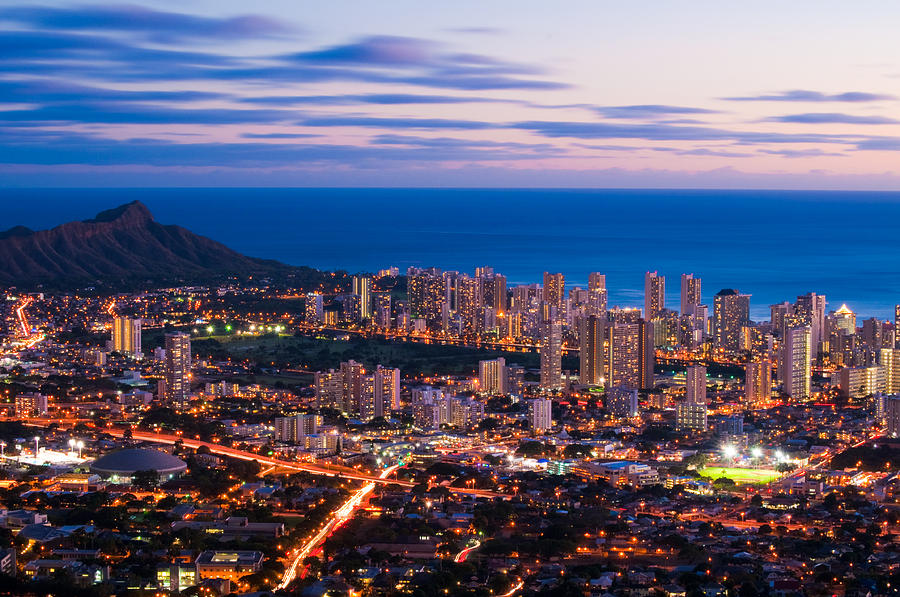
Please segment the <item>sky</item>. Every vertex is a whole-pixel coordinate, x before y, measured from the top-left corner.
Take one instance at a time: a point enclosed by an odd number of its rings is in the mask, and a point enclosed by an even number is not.
[[[900,4],[892,1],[664,2],[457,0],[453,2],[330,0],[326,2],[206,0],[160,0],[130,4],[0,1],[0,184],[9,187],[94,186],[596,187],[900,190]]]

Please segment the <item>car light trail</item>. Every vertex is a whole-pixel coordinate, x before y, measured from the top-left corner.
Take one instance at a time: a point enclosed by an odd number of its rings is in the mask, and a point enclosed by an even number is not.
[[[375,486],[375,482],[368,482],[363,487],[352,494],[339,508],[334,511],[322,528],[299,549],[294,550],[294,557],[286,569],[281,581],[274,590],[281,590],[287,588],[297,577],[300,567],[305,559],[338,527],[351,517],[363,501],[373,490]],[[379,475],[379,479],[385,479],[397,469],[400,465],[394,465],[383,470]]]

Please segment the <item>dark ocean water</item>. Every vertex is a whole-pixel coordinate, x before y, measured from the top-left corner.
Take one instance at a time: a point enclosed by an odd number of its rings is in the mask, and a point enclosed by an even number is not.
[[[3,192],[1,230],[19,224],[42,229],[72,220],[89,218],[99,211],[139,198],[163,224],[178,224],[249,255],[327,269],[370,272],[387,266],[431,266],[468,271],[486,264],[507,275],[511,284],[541,281],[542,271],[562,271],[568,285],[585,285],[589,271],[606,272],[611,305],[642,305],[644,271],[656,270],[667,277],[667,303],[677,309],[680,273],[692,273],[703,278],[703,298],[708,304],[720,288],[731,287],[750,294],[753,318],[768,319],[768,305],[811,291],[827,295],[830,311],[845,302],[861,316],[893,317],[893,305],[900,302],[900,193],[759,191],[628,190],[317,189],[11,189]]]

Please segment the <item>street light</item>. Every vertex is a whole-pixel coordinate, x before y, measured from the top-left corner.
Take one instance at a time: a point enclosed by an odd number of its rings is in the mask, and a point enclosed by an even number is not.
[[[751,453],[752,457],[757,459],[762,457],[763,452],[761,448],[757,446],[757,447],[752,448]]]
[[[0,441],[0,458],[5,458],[5,448],[7,445],[5,441]]]
[[[74,439],[68,439],[68,444],[70,448],[70,452],[74,452],[76,447],[76,440]]]
[[[36,436],[33,438],[35,442],[35,458],[39,457],[38,456],[39,450],[39,445],[40,437]]]
[[[737,457],[738,453],[737,448],[733,445],[730,444],[723,447],[723,452],[726,457],[733,459]]]

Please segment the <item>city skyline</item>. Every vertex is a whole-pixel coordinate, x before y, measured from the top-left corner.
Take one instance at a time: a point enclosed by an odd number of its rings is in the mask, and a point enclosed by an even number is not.
[[[8,49],[0,99],[0,182],[8,186],[195,186],[406,186],[900,189],[900,129],[894,35],[900,8],[879,2],[878,16],[843,3],[765,3],[726,7],[705,1],[675,8],[576,2],[562,8],[535,2],[422,6],[416,2],[382,5],[335,2],[308,12],[287,1],[249,7],[235,1],[180,4],[159,0],[130,5],[28,4],[0,9],[0,32]]]

